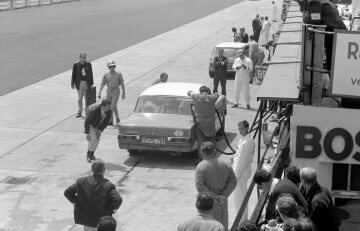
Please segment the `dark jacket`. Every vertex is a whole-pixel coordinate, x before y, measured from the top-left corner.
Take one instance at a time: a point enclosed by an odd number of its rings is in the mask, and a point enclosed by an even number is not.
[[[240,34],[240,42],[243,43],[248,43],[249,42],[249,38],[247,33],[243,33],[245,34],[243,35]]]
[[[78,62],[73,65],[71,82],[71,86],[75,86],[78,91],[80,87],[81,75],[82,77],[81,70],[81,66],[80,62]],[[85,62],[86,81],[89,88],[94,84],[93,77],[92,66],[90,62]]]
[[[214,63],[215,74],[225,74],[226,76],[227,70],[228,58],[224,56],[220,57],[221,56],[217,56],[214,58],[213,65]],[[221,65],[221,62],[224,62],[224,65]]]
[[[111,216],[114,210],[118,209],[122,203],[122,198],[116,190],[115,185],[100,175],[91,175],[93,176],[82,177],[77,179],[76,183],[67,188],[64,193],[65,197],[72,203],[75,204],[74,215],[75,223],[92,227],[96,227],[97,224],[100,217],[107,215]]]
[[[322,187],[316,182],[309,190],[309,191],[305,193],[305,198],[308,204],[309,217],[312,221],[316,227],[317,231],[339,231],[338,227],[340,223],[336,217],[334,213],[334,207],[331,194],[328,189]]]
[[[89,134],[90,126],[90,125],[95,128],[100,129],[98,130],[102,131],[106,128],[109,123],[111,119],[111,117],[112,111],[110,110],[106,112],[106,115],[103,120],[101,110],[101,104],[91,109],[90,110],[85,120],[84,126],[85,128],[85,134]]]
[[[272,194],[270,195],[268,205],[266,211],[266,219],[270,219],[275,212],[275,208],[276,202],[280,195],[283,194],[291,194],[294,198],[298,205],[303,208],[304,212],[308,211],[307,210],[307,203],[296,184],[295,184],[291,181],[289,179],[283,178],[285,179],[280,179],[274,188]]]
[[[262,28],[260,19],[254,18],[256,19],[253,19],[252,23],[252,27],[254,32],[258,32],[261,31]]]

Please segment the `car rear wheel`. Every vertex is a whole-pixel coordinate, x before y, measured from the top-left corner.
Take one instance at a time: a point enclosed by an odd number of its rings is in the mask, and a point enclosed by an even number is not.
[[[128,150],[130,156],[135,156],[140,154],[140,151],[135,149],[128,149]]]

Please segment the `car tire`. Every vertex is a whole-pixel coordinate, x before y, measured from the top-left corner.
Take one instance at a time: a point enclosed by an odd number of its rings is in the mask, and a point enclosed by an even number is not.
[[[210,78],[214,78],[214,71],[210,71],[209,69],[209,76]]]
[[[135,149],[128,149],[128,152],[130,156],[135,156],[140,154],[140,151]]]

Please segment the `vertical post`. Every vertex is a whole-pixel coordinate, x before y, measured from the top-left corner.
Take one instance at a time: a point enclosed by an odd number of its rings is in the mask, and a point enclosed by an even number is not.
[[[259,119],[258,128],[258,147],[257,164],[261,163],[260,162],[261,154],[261,145],[262,127],[263,114],[264,108],[264,104],[266,107],[266,105],[263,100],[261,100],[260,105]],[[258,186],[257,188],[257,196],[259,199],[260,195],[260,191]]]
[[[310,105],[311,103],[311,87],[310,89],[311,83],[311,71],[307,70],[306,67],[312,65],[312,61],[313,55],[312,57],[313,49],[313,34],[308,31],[308,28],[312,26],[310,25],[303,25],[302,28],[302,49],[301,64],[302,62],[301,75],[302,80],[301,83],[301,88],[303,95],[303,101],[304,105]]]
[[[323,69],[324,51],[324,41],[325,35],[321,33],[314,33],[313,60],[312,67],[319,69]],[[314,106],[320,106],[321,104],[322,98],[323,78],[323,74],[319,72],[312,72],[312,81],[311,100],[311,104]],[[325,26],[324,26],[318,25],[320,26],[315,26],[314,29],[316,29],[320,31],[325,31]]]

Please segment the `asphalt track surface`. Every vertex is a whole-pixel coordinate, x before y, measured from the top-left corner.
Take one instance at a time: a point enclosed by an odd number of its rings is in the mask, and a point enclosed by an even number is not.
[[[215,12],[240,2],[242,2],[238,0],[122,0],[81,0],[68,3],[22,9],[12,11],[0,12],[0,96],[65,71],[71,69],[72,63],[78,61],[78,54],[83,51],[87,52],[89,60],[93,60],[130,46]],[[184,35],[185,38],[192,35]]]

